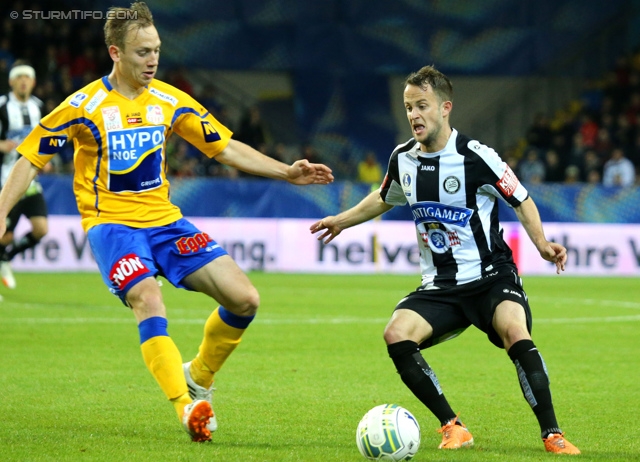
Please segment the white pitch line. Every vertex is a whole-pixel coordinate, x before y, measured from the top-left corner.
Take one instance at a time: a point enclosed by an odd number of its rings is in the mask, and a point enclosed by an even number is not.
[[[289,325],[366,324],[384,324],[388,323],[388,318],[362,318],[347,317],[343,318],[306,318],[294,319],[256,318],[254,324],[265,325]],[[99,324],[126,324],[135,325],[135,320],[131,318],[62,318],[6,318],[1,320],[0,324]],[[640,321],[640,315],[621,316],[566,318],[542,318],[533,320],[534,324],[578,324],[628,322]],[[189,324],[201,325],[205,323],[206,319],[169,318],[169,325],[182,324]]]
[[[588,299],[566,298],[562,298],[533,296],[529,298],[534,304],[544,300],[545,303],[552,302],[556,302],[560,304],[572,304],[575,306],[585,305],[594,306],[612,306],[620,308],[636,309],[640,309],[640,302],[622,301],[610,300]]]

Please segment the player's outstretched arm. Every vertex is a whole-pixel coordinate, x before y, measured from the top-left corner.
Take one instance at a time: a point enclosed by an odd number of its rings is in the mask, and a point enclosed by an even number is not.
[[[10,173],[5,184],[0,192],[0,236],[3,236],[6,230],[6,218],[13,207],[23,195],[31,182],[36,176],[39,170],[28,160],[24,157],[20,156]]]
[[[304,159],[296,161],[290,166],[263,154],[244,143],[232,139],[224,150],[214,158],[220,162],[248,173],[265,177],[284,180],[296,185],[317,184],[327,184],[332,182],[334,178],[331,169],[325,165],[312,163]]]
[[[545,237],[540,216],[537,208],[532,198],[528,197],[520,206],[514,208],[516,215],[539,252],[542,258],[556,264],[557,274],[565,270],[565,265],[567,258],[566,248],[560,244],[548,241]]]
[[[345,229],[362,223],[376,217],[393,208],[393,206],[386,204],[382,199],[378,190],[371,193],[367,196],[357,205],[335,216],[328,216],[310,226],[310,231],[314,234],[324,230],[325,231],[316,238],[327,244],[337,236]]]

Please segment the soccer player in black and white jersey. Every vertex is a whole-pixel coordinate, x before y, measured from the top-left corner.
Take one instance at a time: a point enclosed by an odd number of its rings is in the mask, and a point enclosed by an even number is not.
[[[16,148],[35,126],[39,124],[41,117],[42,101],[31,94],[36,82],[35,69],[23,61],[16,61],[9,72],[9,83],[11,90],[7,95],[0,96],[0,187],[4,186],[9,174],[19,157]],[[12,209],[7,218],[7,229],[4,235],[0,237],[0,277],[7,288],[14,289],[16,285],[10,262],[15,256],[36,245],[48,232],[47,208],[40,183],[35,178],[29,186],[25,194]],[[31,231],[14,242],[14,231],[22,214],[30,220]]]
[[[495,346],[505,349],[516,368],[522,391],[539,422],[545,449],[552,453],[579,454],[579,450],[566,440],[556,420],[545,363],[531,338],[532,315],[511,251],[504,239],[498,217],[498,200],[502,199],[515,210],[518,218],[543,259],[555,263],[558,273],[564,270],[567,256],[565,247],[546,239],[537,207],[525,188],[493,149],[459,133],[450,126],[449,118],[452,108],[452,86],[448,78],[432,66],[426,66],[406,78],[404,92],[404,104],[414,137],[392,151],[383,185],[352,208],[337,215],[324,218],[311,226],[312,233],[320,233],[318,239],[328,243],[346,229],[377,217],[397,205],[410,205],[414,219],[421,258],[422,285],[398,302],[384,333],[389,354],[403,382],[440,421],[442,437],[441,449],[455,449],[473,444],[473,437],[449,405],[435,374],[420,351],[455,337],[472,324],[482,331]]]

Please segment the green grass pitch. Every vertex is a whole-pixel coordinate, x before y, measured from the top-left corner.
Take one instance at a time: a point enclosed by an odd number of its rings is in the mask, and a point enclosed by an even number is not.
[[[396,403],[409,409],[421,424],[422,442],[415,461],[545,461],[564,456],[545,454],[535,418],[521,394],[514,367],[504,352],[493,347],[480,332],[471,327],[460,337],[427,351],[425,357],[434,369],[452,406],[475,436],[474,448],[448,452],[438,451],[437,420],[405,389],[387,356],[381,332],[396,302],[419,284],[419,276],[294,275],[251,273],[250,277],[260,291],[262,302],[259,314],[240,345],[217,376],[214,403],[220,426],[210,444],[192,444],[140,357],[137,327],[131,312],[106,290],[97,273],[18,274],[16,291],[0,290],[5,299],[0,304],[0,461],[362,461],[355,444],[356,425],[367,410],[381,403]],[[633,278],[576,278],[565,275],[549,277],[524,277],[534,316],[533,336],[548,365],[557,416],[569,440],[582,449],[581,461],[640,461],[640,281]],[[175,289],[164,281],[163,291],[169,315],[169,331],[187,361],[193,357],[200,342],[203,324],[215,304],[203,295]]]

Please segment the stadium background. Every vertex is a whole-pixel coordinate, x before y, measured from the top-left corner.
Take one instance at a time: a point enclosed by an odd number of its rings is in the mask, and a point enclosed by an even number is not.
[[[302,157],[322,161],[334,169],[338,181],[327,187],[300,188],[242,175],[205,160],[175,136],[167,151],[172,170],[172,198],[187,216],[287,218],[318,218],[353,206],[372,186],[357,179],[358,163],[371,151],[383,167],[394,146],[410,137],[400,97],[404,76],[423,65],[434,64],[452,78],[455,91],[452,126],[493,147],[517,170],[528,149],[547,149],[531,140],[536,114],[547,116],[551,147],[561,152],[563,164],[584,162],[573,141],[582,129],[582,117],[587,113],[615,139],[617,126],[605,127],[605,111],[609,119],[629,114],[633,128],[624,140],[629,158],[640,168],[640,145],[632,97],[640,85],[633,77],[640,75],[637,47],[640,41],[638,0],[553,1],[549,0],[433,1],[335,0],[311,3],[294,0],[199,0],[189,3],[149,1],[163,43],[159,77],[193,94],[243,139],[268,154],[286,161]],[[0,71],[4,76],[13,59],[29,59],[39,72],[36,93],[50,109],[83,84],[109,72],[112,67],[103,43],[103,20],[93,19],[115,3],[104,1],[6,2],[1,8]],[[611,188],[587,182],[585,170],[577,181],[564,178],[527,184],[546,222],[640,223],[640,188]],[[77,215],[71,188],[70,153],[65,153],[42,178],[51,215]],[[258,108],[260,119],[256,131],[244,126],[251,108]],[[398,207],[384,216],[383,220],[409,219],[407,210]],[[600,151],[600,172],[614,143]],[[501,219],[514,222],[514,213],[502,206]],[[54,19],[56,14],[75,15],[68,19]]]

